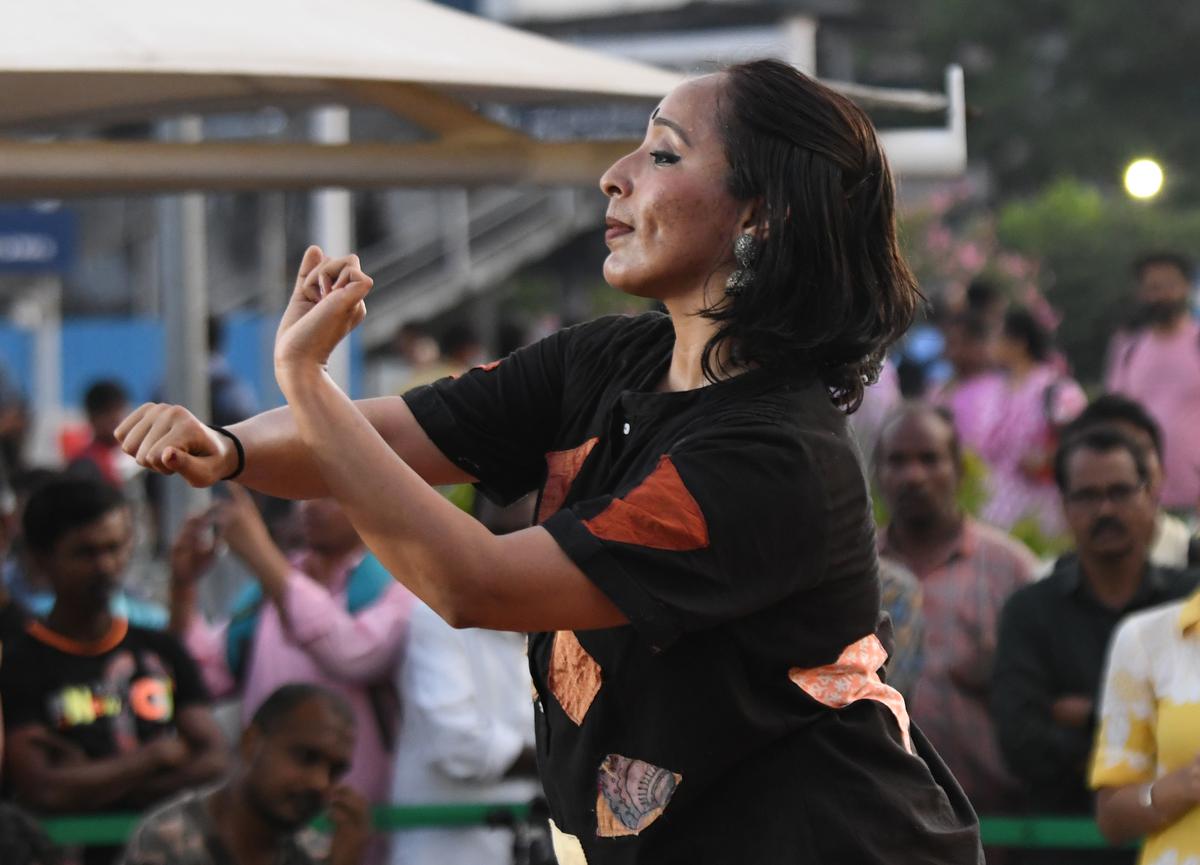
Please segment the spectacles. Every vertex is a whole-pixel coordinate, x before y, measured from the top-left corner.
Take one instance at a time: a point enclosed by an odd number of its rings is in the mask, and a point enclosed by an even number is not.
[[[1087,487],[1070,491],[1065,497],[1068,504],[1083,509],[1095,509],[1101,506],[1104,501],[1110,501],[1114,506],[1121,507],[1128,505],[1139,492],[1146,488],[1146,482],[1135,484],[1114,484],[1104,488]]]

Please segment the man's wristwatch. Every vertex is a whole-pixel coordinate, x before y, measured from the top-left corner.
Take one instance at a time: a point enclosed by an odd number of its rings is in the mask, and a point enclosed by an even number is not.
[[[1154,781],[1144,785],[1139,789],[1138,798],[1139,804],[1145,809],[1152,811],[1156,811],[1153,798],[1154,786]]]

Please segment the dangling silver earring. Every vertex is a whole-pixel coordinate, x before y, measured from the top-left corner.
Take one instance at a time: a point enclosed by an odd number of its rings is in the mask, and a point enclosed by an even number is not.
[[[744,232],[736,240],[734,246],[734,253],[738,266],[728,278],[725,290],[726,295],[735,296],[741,294],[747,288],[753,284],[755,277],[754,267],[757,261],[759,253],[759,247],[753,235]]]

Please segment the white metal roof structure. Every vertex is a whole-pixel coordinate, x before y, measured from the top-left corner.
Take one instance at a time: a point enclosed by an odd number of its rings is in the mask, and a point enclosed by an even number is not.
[[[142,0],[36,0],[8,9],[0,52],[0,197],[11,198],[205,190],[499,183],[590,184],[631,142],[537,141],[475,113],[471,102],[579,104],[588,101],[655,101],[681,79],[677,73],[575,47],[420,0],[212,0],[195,4]],[[395,112],[438,137],[422,142],[357,142],[341,145],[255,141],[164,142],[64,137],[60,133],[110,123],[274,106],[304,108],[330,104],[369,105]],[[893,166],[899,174],[955,175],[966,165],[961,75],[951,70],[947,91],[920,105],[946,108],[946,126],[883,134]],[[914,107],[912,94],[897,94],[894,107]],[[891,104],[885,90],[863,100]]]

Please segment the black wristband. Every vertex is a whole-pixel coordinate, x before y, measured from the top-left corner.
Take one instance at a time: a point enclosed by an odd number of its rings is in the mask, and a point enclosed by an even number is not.
[[[229,438],[234,444],[236,450],[237,460],[237,464],[235,469],[231,474],[221,479],[224,481],[232,480],[238,477],[243,471],[245,467],[245,453],[244,448],[238,437],[226,428],[213,425],[209,425],[209,428]]]

